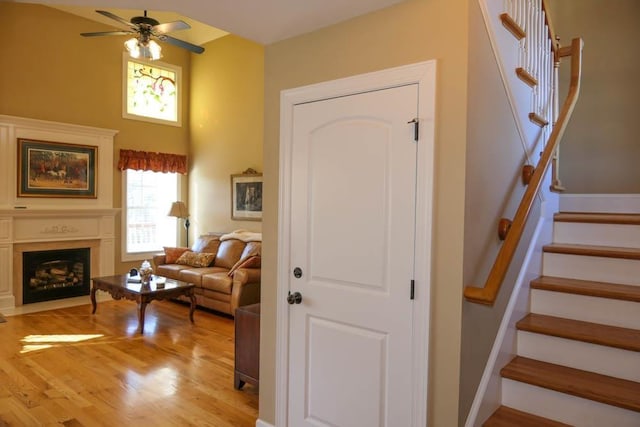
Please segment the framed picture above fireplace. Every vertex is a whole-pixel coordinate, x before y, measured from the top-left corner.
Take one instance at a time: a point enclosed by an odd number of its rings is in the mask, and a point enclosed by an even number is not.
[[[18,139],[18,184],[17,193],[18,197],[84,198],[96,198],[97,156],[98,147],[94,146],[73,144],[25,139]]]

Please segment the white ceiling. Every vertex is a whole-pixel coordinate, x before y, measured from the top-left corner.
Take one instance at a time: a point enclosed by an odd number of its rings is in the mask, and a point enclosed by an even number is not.
[[[140,16],[145,8],[153,7],[147,14],[161,22],[166,22],[181,19],[193,26],[198,22],[235,34],[262,44],[268,44],[311,31],[398,3],[405,0],[183,0],[179,2],[173,0],[6,0],[23,3],[37,3],[52,6],[73,6],[77,8],[65,10],[98,20],[99,16],[92,10],[99,9],[107,10],[128,20],[133,16]],[[189,41],[189,30],[174,33],[170,35]],[[175,12],[175,14],[164,17],[159,11]],[[87,32],[103,30],[87,28]]]

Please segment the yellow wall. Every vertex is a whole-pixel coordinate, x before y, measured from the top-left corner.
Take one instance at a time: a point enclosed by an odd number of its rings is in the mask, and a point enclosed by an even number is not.
[[[437,60],[435,184],[431,338],[430,361],[429,414],[430,426],[454,426],[458,424],[458,395],[460,348],[465,165],[467,54],[467,0],[410,0],[395,6],[326,28],[267,46],[265,53],[265,146],[264,151],[265,195],[263,238],[263,267],[261,325],[261,380],[260,419],[271,423],[275,422],[275,382],[276,286],[279,144],[279,97],[282,90],[333,79],[431,59]]]
[[[192,166],[189,176],[190,210],[192,217],[192,235],[196,236],[208,232],[226,232],[241,228],[256,231],[261,231],[261,222],[231,220],[230,175],[240,173],[249,168],[262,172],[264,90],[264,46],[230,35],[205,44],[205,54],[192,57],[191,130],[191,140],[190,155]]]
[[[120,148],[188,154],[189,140],[188,122],[184,122],[189,113],[189,71],[190,55],[187,51],[164,44],[162,61],[181,66],[183,70],[183,126],[179,127],[155,124],[122,118],[122,67],[123,37],[83,38],[80,32],[101,31],[112,29],[95,22],[40,5],[0,2],[0,96],[0,114],[4,114],[119,130],[115,138],[114,159],[113,205],[118,208],[122,206],[121,173],[115,170]],[[123,272],[140,262],[120,263],[120,215],[117,219],[116,259],[115,272]]]

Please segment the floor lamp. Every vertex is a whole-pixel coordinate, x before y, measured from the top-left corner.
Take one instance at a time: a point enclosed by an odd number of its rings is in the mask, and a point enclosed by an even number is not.
[[[167,216],[175,217],[181,219],[185,219],[186,239],[186,246],[189,247],[189,229],[190,223],[188,218],[189,216],[188,210],[184,202],[180,201],[175,201],[177,202],[173,202],[170,210]]]

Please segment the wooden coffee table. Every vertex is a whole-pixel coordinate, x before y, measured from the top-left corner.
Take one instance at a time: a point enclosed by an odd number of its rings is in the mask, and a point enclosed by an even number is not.
[[[145,311],[147,304],[154,300],[161,300],[186,296],[190,298],[191,303],[189,315],[190,321],[194,322],[193,314],[196,306],[196,299],[194,293],[195,285],[188,283],[159,276],[154,276],[149,285],[143,285],[140,283],[131,282],[128,274],[122,274],[120,275],[92,278],[93,284],[90,295],[93,308],[91,314],[95,314],[97,307],[96,299],[95,295],[97,290],[107,291],[116,301],[123,298],[138,302],[139,331],[142,335],[144,331]]]

